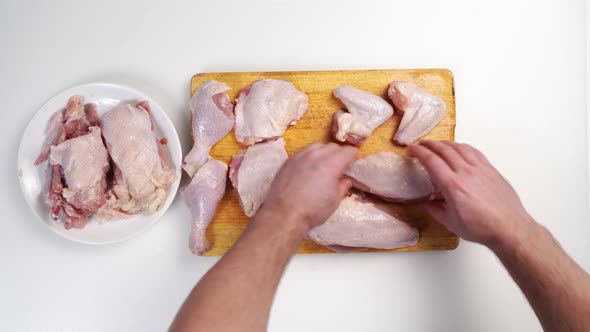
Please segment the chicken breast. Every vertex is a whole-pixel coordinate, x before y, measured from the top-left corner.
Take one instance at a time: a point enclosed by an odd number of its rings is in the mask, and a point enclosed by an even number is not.
[[[324,224],[313,228],[307,234],[308,238],[317,243],[335,251],[342,252],[354,251],[364,248],[393,249],[415,245],[419,238],[419,231],[397,218],[385,212],[373,203],[364,199],[357,195],[352,195],[343,199],[337,209]]]
[[[376,195],[388,201],[397,202],[411,202],[436,198],[436,193],[433,184],[429,175],[420,162],[414,158],[404,157],[391,152],[379,152],[357,160],[351,164],[345,174],[353,179],[353,186],[359,189]]]
[[[88,134],[69,139],[57,145],[51,147],[49,157],[49,164],[60,167],[53,168],[52,181],[52,191],[58,191],[63,199],[64,209],[66,216],[66,228],[75,227],[81,228],[85,225],[89,216],[97,212],[106,203],[106,174],[109,169],[108,151],[103,144],[100,127],[89,127]],[[59,172],[64,176],[65,186],[60,183]],[[59,197],[55,197],[54,202],[60,201]]]
[[[403,116],[398,129],[394,137],[395,141],[403,145],[410,145],[418,139],[427,134],[441,121],[446,111],[446,105],[441,99],[424,91],[412,82],[408,81],[395,81],[390,84],[388,94],[397,109],[403,112]]]
[[[393,108],[387,101],[380,97],[359,89],[349,86],[340,86],[334,90],[334,96],[341,100],[346,107],[348,113],[341,111],[336,112],[333,118],[333,124],[332,129],[334,137],[339,141],[343,142],[347,141],[355,145],[360,145],[364,140],[370,136],[375,129],[381,125],[394,114]]]
[[[236,128],[235,132],[236,138],[241,144],[250,145],[268,139],[272,139],[282,136],[284,132],[289,125],[293,125],[306,113],[308,106],[308,96],[304,93],[296,89],[290,81],[271,79],[264,79],[254,82],[251,87],[246,88],[241,90],[237,101],[235,110],[236,122]]]
[[[108,210],[120,211],[126,214],[134,214],[144,210],[151,214],[160,208],[167,196],[167,189],[176,177],[173,167],[166,164],[170,160],[160,154],[166,150],[159,147],[159,141],[152,130],[153,126],[149,114],[149,105],[145,102],[141,102],[137,107],[126,104],[120,105],[105,113],[102,117],[103,136],[110,154],[115,166],[115,183],[107,207],[101,211],[99,218],[103,221],[108,219],[117,214]]]
[[[193,149],[184,157],[183,167],[186,172],[192,177],[200,166],[207,161],[211,147],[228,134],[234,128],[235,118],[233,112],[233,105],[225,92],[232,89],[225,84],[214,80],[209,80],[198,87],[191,98],[190,102],[192,135],[194,142]]]
[[[246,216],[251,217],[255,214],[262,204],[273,180],[279,170],[283,164],[288,158],[285,148],[285,142],[283,138],[272,141],[268,141],[254,145],[242,150],[232,157],[229,174],[233,186],[238,192],[242,207]]]
[[[201,255],[206,253],[210,248],[210,244],[206,237],[205,233],[208,226],[213,219],[218,205],[225,191],[228,168],[227,164],[214,159],[209,159],[197,171],[190,182],[180,192],[181,197],[191,212],[192,218],[191,231],[189,239],[189,248],[195,254]]]

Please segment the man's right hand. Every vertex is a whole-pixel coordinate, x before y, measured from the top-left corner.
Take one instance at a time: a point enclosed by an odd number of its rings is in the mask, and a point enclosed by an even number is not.
[[[445,141],[422,141],[419,145],[409,146],[410,153],[422,163],[432,178],[437,188],[441,191],[444,201],[432,201],[424,204],[425,209],[438,221],[464,239],[480,243],[489,247],[500,242],[504,242],[525,231],[530,225],[535,223],[525,210],[519,198],[511,186],[496,169],[492,166],[482,153],[469,145]]]

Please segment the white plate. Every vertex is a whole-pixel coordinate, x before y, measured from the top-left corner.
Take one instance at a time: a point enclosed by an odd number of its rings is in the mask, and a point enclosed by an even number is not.
[[[153,100],[144,94],[134,89],[121,85],[109,83],[90,83],[77,86],[62,92],[51,99],[37,112],[27,127],[19,146],[17,170],[22,191],[29,206],[35,213],[51,230],[64,237],[73,241],[89,244],[107,244],[126,240],[140,234],[156,223],[159,218],[166,212],[174,198],[180,182],[182,153],[178,135],[171,121],[161,107]],[[48,161],[34,167],[35,161],[45,140],[45,131],[49,118],[54,112],[64,109],[68,99],[74,95],[79,95],[83,97],[85,103],[96,103],[99,116],[121,103],[130,103],[134,104],[142,100],[147,100],[152,108],[151,116],[157,127],[156,134],[158,138],[164,137],[168,139],[167,143],[176,172],[177,178],[170,188],[168,198],[160,210],[151,215],[138,215],[134,217],[125,219],[114,219],[107,223],[101,225],[93,216],[83,230],[74,228],[66,230],[62,223],[56,223],[50,218],[49,207],[45,200],[46,174]]]

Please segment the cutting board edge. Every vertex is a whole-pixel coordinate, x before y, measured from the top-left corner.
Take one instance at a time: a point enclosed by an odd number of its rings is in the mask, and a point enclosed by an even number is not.
[[[310,74],[325,73],[325,74],[346,72],[347,73],[352,73],[356,72],[361,73],[372,72],[401,71],[405,72],[409,71],[418,72],[437,72],[441,75],[446,76],[452,82],[452,96],[454,105],[456,105],[455,100],[455,92],[454,73],[449,68],[421,68],[401,69],[403,68],[393,69],[357,69],[335,70],[311,70],[307,71],[303,70],[297,71],[270,71],[250,72],[246,71],[232,72],[200,72],[195,74],[191,77],[190,92],[191,97],[198,86],[195,82],[200,76],[211,75],[219,76],[241,74],[251,74],[255,73],[263,76],[267,74],[275,75],[280,74],[290,75],[295,74]]]

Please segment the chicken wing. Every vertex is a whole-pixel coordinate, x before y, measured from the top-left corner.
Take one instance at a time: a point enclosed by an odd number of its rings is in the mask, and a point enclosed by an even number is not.
[[[365,139],[369,137],[374,130],[381,125],[394,114],[393,108],[387,101],[380,97],[350,86],[340,86],[334,90],[334,95],[344,103],[348,112],[340,111],[336,112],[333,117],[333,124],[332,129],[334,137],[339,141],[343,142],[347,141],[355,145],[360,145]]]
[[[394,138],[395,141],[403,145],[409,145],[428,133],[441,121],[446,111],[446,105],[441,99],[424,91],[412,82],[408,81],[395,81],[390,84],[388,94],[397,109],[403,112],[403,117]]]
[[[232,89],[225,84],[214,80],[209,80],[198,87],[191,98],[190,102],[192,134],[194,142],[193,149],[184,157],[183,167],[186,172],[192,177],[200,166],[207,161],[210,149],[214,145],[232,130],[234,126],[235,118],[233,112],[233,105],[225,92]]]
[[[257,142],[282,136],[284,132],[289,125],[293,125],[306,113],[308,106],[308,96],[304,93],[296,89],[290,81],[271,79],[264,79],[254,82],[252,86],[244,89],[240,92],[235,109],[236,117],[236,127],[235,134],[238,141],[246,145],[251,145]]]

